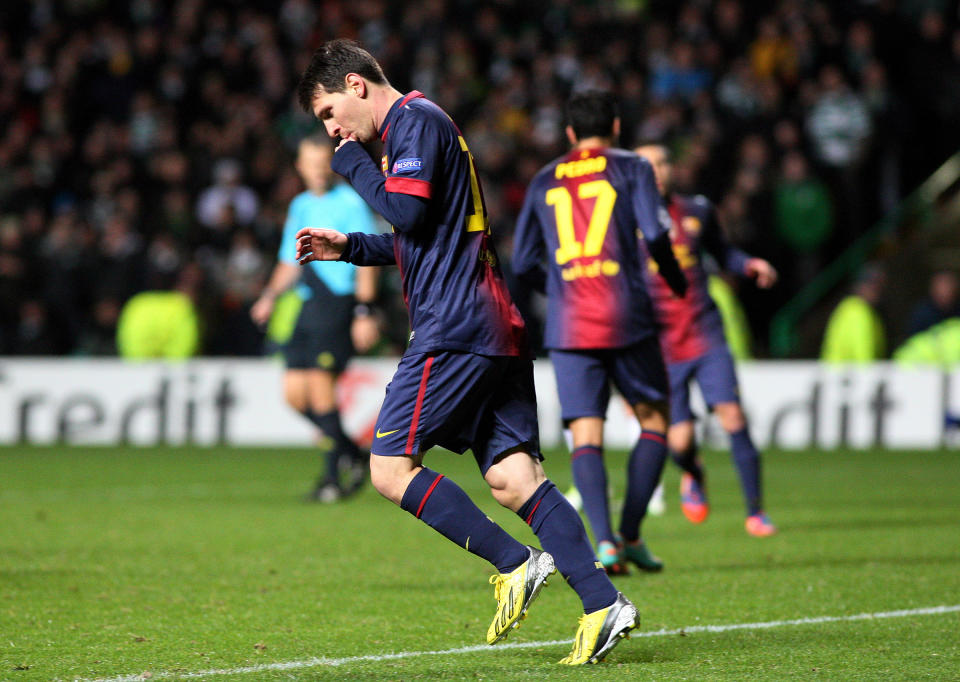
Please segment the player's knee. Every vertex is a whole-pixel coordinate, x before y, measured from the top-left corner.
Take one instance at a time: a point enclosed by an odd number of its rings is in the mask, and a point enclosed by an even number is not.
[[[726,403],[715,406],[714,412],[722,428],[729,433],[735,433],[746,427],[746,419],[741,407],[738,403]]]
[[[513,488],[505,488],[503,489],[491,488],[491,492],[495,500],[501,505],[507,508],[514,509],[519,509],[525,500],[521,500],[517,490]]]
[[[494,499],[503,506],[515,511],[519,510],[528,499],[535,493],[537,488],[547,479],[539,460],[524,452],[517,451],[503,458],[493,465],[485,474],[485,479],[490,487]]]
[[[376,491],[389,500],[399,505],[404,493],[412,478],[411,474],[398,468],[392,459],[373,455],[370,462],[370,473],[371,483]]]
[[[290,391],[285,394],[285,399],[288,405],[294,410],[302,414],[307,411],[307,402],[305,397],[300,393]]]
[[[669,406],[664,402],[659,402],[639,403],[633,407],[638,420],[643,430],[651,430],[663,433],[667,431],[669,424]]]

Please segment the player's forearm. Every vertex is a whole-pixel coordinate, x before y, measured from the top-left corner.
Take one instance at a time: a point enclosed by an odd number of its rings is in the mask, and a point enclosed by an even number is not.
[[[725,238],[716,210],[711,207],[705,219],[701,238],[703,247],[716,261],[724,270],[741,275],[745,274],[746,266],[751,256],[742,250],[731,245]]]
[[[274,268],[269,280],[263,292],[264,295],[276,298],[296,284],[299,279],[300,275],[299,267],[289,263],[279,262]]]
[[[342,145],[334,155],[332,166],[334,171],[344,176],[363,199],[396,229],[402,232],[409,232],[420,226],[425,220],[428,205],[426,200],[398,192],[387,192],[386,187],[386,179],[360,144],[355,142],[350,142]]]
[[[356,232],[347,233],[347,244],[339,260],[362,266],[392,265],[397,263],[394,248],[394,233],[380,234],[368,234]]]
[[[746,266],[751,257],[746,252],[727,243],[723,238],[719,236],[704,245],[709,254],[715,258],[717,262],[724,270],[741,275],[745,273]]]
[[[658,237],[646,244],[651,257],[657,264],[659,273],[678,297],[684,297],[687,289],[687,280],[674,255],[668,233],[664,232]]]
[[[379,274],[379,267],[366,267],[358,270],[356,276],[355,297],[358,304],[371,304],[376,300],[377,294],[377,285]]]
[[[724,267],[727,271],[742,274],[745,272],[747,263],[752,257],[742,250],[729,245],[723,260]]]

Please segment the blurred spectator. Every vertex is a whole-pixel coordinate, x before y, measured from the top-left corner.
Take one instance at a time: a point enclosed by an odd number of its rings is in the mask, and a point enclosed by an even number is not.
[[[48,308],[40,301],[31,299],[23,302],[20,307],[19,314],[19,322],[16,328],[13,344],[13,353],[23,355],[40,356],[56,354],[60,352],[60,345],[57,340],[53,328],[50,323]]]
[[[233,224],[244,226],[250,225],[256,217],[259,206],[259,200],[251,188],[242,184],[242,167],[239,161],[229,158],[218,160],[213,169],[213,185],[202,191],[197,201],[197,217],[201,224],[220,235],[216,240],[221,243],[228,243],[229,237],[222,239],[223,233],[228,233]]]
[[[793,44],[782,35],[778,21],[775,16],[768,16],[759,21],[757,38],[750,46],[749,53],[752,70],[756,77],[762,80],[777,77],[791,82],[796,78],[797,66],[796,54]]]
[[[742,0],[595,3],[588,0],[406,3],[285,0],[276,4],[186,0],[123,2],[84,1],[0,4],[0,352],[12,352],[24,312],[32,329],[40,319],[55,353],[89,352],[90,331],[110,322],[106,301],[122,302],[194,259],[209,283],[196,305],[210,334],[204,353],[219,348],[218,331],[239,299],[224,270],[238,234],[272,259],[286,207],[299,188],[288,164],[296,143],[318,125],[293,102],[293,85],[315,45],[331,37],[354,36],[365,42],[403,90],[423,89],[461,123],[484,178],[496,240],[508,239],[531,171],[560,153],[562,124],[559,104],[573,91],[601,84],[620,95],[626,146],[653,139],[674,149],[678,187],[717,199],[733,241],[759,252],[770,248],[770,231],[782,232],[778,196],[799,213],[806,188],[823,181],[832,194],[834,222],[827,253],[852,240],[960,146],[960,26],[945,2],[807,2],[749,3]],[[806,185],[774,184],[773,168],[786,168],[794,153],[807,154]],[[759,348],[763,346],[760,329],[771,311],[747,304]]]
[[[148,290],[135,295],[124,304],[117,323],[117,347],[122,358],[136,360],[159,359],[184,359],[194,356],[200,348],[201,324],[195,302],[200,284],[200,276],[195,266],[187,265],[179,275],[176,288],[172,290]]]
[[[882,298],[886,282],[886,275],[878,266],[868,265],[861,271],[850,295],[843,299],[834,310],[828,321],[821,350],[821,360],[831,363],[865,363],[883,359],[886,353],[886,332],[877,308]]]
[[[861,161],[872,129],[869,113],[862,99],[851,90],[839,68],[829,64],[821,69],[819,82],[820,88],[807,116],[807,126],[817,158],[825,166],[837,168],[847,168]]]
[[[271,264],[258,247],[253,235],[249,230],[242,230],[234,234],[230,249],[225,258],[217,267],[217,276],[220,281],[218,288],[222,293],[219,308],[220,312],[216,330],[212,333],[208,353],[218,355],[256,355],[262,352],[264,344],[264,334],[251,319],[250,310],[264,288]]]
[[[908,366],[917,365],[932,365],[948,371],[960,366],[960,318],[954,317],[943,321],[923,331],[911,336],[899,347],[894,352],[893,359],[900,364]]]
[[[695,50],[690,43],[681,41],[674,46],[669,59],[660,61],[652,69],[650,86],[651,94],[657,99],[669,99],[674,96],[688,101],[692,100],[710,84],[710,73],[697,63]],[[596,87],[585,89],[596,89]]]
[[[790,260],[785,258],[788,276],[798,283],[809,281],[817,272],[821,264],[822,249],[831,233],[833,222],[830,194],[824,183],[810,175],[806,160],[799,151],[791,151],[783,158],[780,179],[774,191],[776,234],[792,255]]]
[[[103,356],[112,356],[117,354],[117,326],[120,313],[120,306],[117,299],[109,297],[98,299],[94,304],[92,317],[87,323],[78,342],[76,350],[80,355]]]
[[[811,139],[815,156],[834,191],[834,197],[842,241],[838,246],[843,246],[865,229],[864,194],[860,176],[861,165],[865,158],[872,129],[870,114],[862,98],[850,89],[842,72],[835,65],[829,64],[821,68],[819,82],[820,88],[807,115],[806,126]]]
[[[28,290],[29,258],[23,236],[22,224],[17,218],[11,216],[0,221],[0,354],[15,352],[15,340],[20,304]]]
[[[915,305],[911,312],[907,335],[912,336],[929,328],[949,318],[960,316],[960,279],[955,271],[944,270],[934,273],[930,279],[928,293],[926,297]]]

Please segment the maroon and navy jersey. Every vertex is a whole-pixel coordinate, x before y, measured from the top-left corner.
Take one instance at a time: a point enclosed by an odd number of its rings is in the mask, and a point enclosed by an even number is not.
[[[716,211],[711,202],[701,195],[690,197],[672,194],[665,201],[671,221],[670,236],[673,250],[688,282],[688,293],[683,299],[675,297],[657,273],[657,264],[650,258],[647,262],[648,281],[658,320],[661,326],[661,345],[667,363],[685,362],[701,356],[711,349],[725,345],[722,319],[716,306],[708,292],[707,273],[702,262],[702,253],[709,253],[723,269],[742,275],[749,255],[731,246],[724,238],[716,218]]]
[[[377,209],[377,195],[398,193],[426,201],[426,212],[418,224],[395,229],[391,235],[351,234],[346,259],[360,265],[396,262],[400,270],[403,293],[409,309],[411,332],[409,351],[457,350],[492,356],[516,356],[525,350],[524,323],[508,292],[490,239],[487,215],[476,169],[464,138],[447,113],[415,90],[393,104],[381,126],[380,133],[384,146],[380,175],[344,170],[359,193]],[[355,143],[341,159],[342,150],[334,155],[334,169],[339,172],[349,161],[361,165],[374,163]]]
[[[645,254],[638,244],[638,236],[653,241],[665,234],[667,223],[650,164],[632,152],[609,148],[576,149],[546,165],[533,179],[528,189],[515,232],[513,267],[518,276],[537,286],[536,280],[543,277],[541,264],[546,261],[545,288],[548,298],[544,345],[551,349],[595,349],[628,347],[656,333],[655,319],[645,281]]]

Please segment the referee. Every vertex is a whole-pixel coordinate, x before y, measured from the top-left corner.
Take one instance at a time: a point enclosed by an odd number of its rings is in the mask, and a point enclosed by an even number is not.
[[[345,183],[335,184],[331,167],[332,147],[324,135],[306,137],[300,142],[295,166],[306,187],[290,204],[275,268],[264,291],[251,309],[251,317],[259,326],[269,322],[277,297],[294,286],[303,302],[293,333],[283,350],[285,362],[284,391],[286,402],[320,429],[332,443],[326,454],[326,465],[308,499],[323,502],[334,502],[356,491],[363,483],[366,458],[357,445],[344,433],[336,400],[336,382],[355,350],[363,353],[378,341],[379,331],[372,307],[377,291],[378,268],[358,268],[346,262],[316,262],[305,268],[297,266],[295,235],[299,229],[309,226],[325,226],[344,232],[375,233],[372,214],[364,201]],[[346,475],[341,475],[341,463],[348,463]]]

